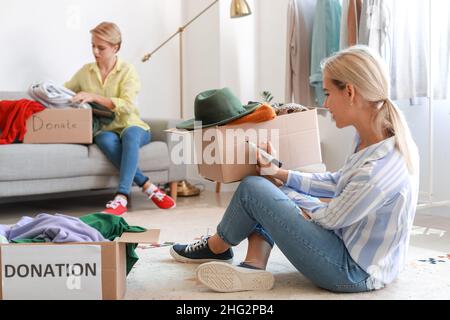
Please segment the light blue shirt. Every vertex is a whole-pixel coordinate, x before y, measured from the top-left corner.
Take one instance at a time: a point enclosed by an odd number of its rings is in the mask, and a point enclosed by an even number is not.
[[[321,66],[321,62],[340,49],[340,38],[341,16],[342,9],[340,0],[317,0],[313,29],[311,48],[311,60],[310,81],[310,85],[314,88],[316,97],[316,102],[319,106],[323,106],[325,99],[323,88],[323,79]]]
[[[393,281],[404,266],[412,226],[415,214],[418,197],[418,173],[410,175],[404,159],[395,146],[395,138],[391,137],[355,153],[348,157],[343,168],[335,173],[311,174],[290,171],[286,185],[285,192],[288,188],[301,192],[294,195],[288,195],[299,207],[309,211],[312,220],[326,229],[333,230],[342,239],[354,261],[370,275],[368,286],[372,289],[378,289]],[[320,198],[332,198],[331,203],[324,203],[301,193]],[[359,138],[357,137],[354,150],[356,151],[359,144]]]

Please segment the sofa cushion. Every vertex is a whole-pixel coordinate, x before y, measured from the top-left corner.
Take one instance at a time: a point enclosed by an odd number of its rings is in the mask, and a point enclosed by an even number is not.
[[[95,144],[88,146],[73,144],[11,144],[0,146],[0,181],[7,181],[60,178],[87,176],[97,175],[104,176],[117,174],[117,170]],[[142,171],[157,171],[168,170],[170,165],[167,145],[162,142],[153,142],[141,148],[140,153],[139,165]]]
[[[0,100],[13,100],[28,99],[32,99],[27,92],[23,91],[4,91],[0,92]]]
[[[88,160],[88,149],[85,145],[69,144],[10,144],[10,145],[0,145],[0,180],[5,181],[48,178],[69,177],[79,176],[84,174]]]

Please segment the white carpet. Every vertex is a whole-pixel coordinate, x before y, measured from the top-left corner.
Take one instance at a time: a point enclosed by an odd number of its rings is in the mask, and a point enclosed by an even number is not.
[[[409,251],[406,268],[395,282],[383,289],[375,292],[355,294],[335,294],[316,287],[295,269],[283,255],[278,248],[274,249],[268,264],[268,270],[274,274],[276,280],[274,288],[269,291],[261,291],[230,293],[225,294],[213,292],[197,282],[195,278],[195,270],[198,265],[179,263],[173,260],[169,253],[170,246],[155,248],[141,248],[137,251],[140,259],[128,277],[127,282],[128,289],[126,299],[178,299],[197,300],[272,299],[276,300],[307,299],[369,299],[373,300],[382,299],[448,299],[450,295],[450,261],[445,248],[449,248],[448,235],[446,231],[430,233],[430,229],[423,231],[421,226],[416,226],[414,230]],[[143,221],[142,217],[147,216],[149,223],[146,227],[161,228],[161,243],[168,241],[173,242],[181,242],[190,241],[207,232],[214,233],[216,224],[220,219],[220,212],[224,211],[219,208],[198,208],[185,208],[181,211],[170,214],[145,211],[141,212],[135,212],[126,218],[130,222],[136,220]],[[245,256],[247,243],[244,242],[234,249],[235,255],[234,262],[239,263]],[[435,259],[435,265],[430,262],[429,258]]]

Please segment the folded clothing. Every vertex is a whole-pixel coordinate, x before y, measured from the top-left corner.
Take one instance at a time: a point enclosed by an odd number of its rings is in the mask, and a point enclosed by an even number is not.
[[[115,118],[115,113],[111,111],[111,110],[104,106],[94,102],[89,103],[92,109],[93,121],[93,135],[94,137],[99,133],[101,132],[104,125],[109,125]]]
[[[286,104],[282,104],[278,105],[276,104],[273,106],[275,110],[277,116],[279,116],[292,113],[307,111],[309,110],[308,108],[302,105],[294,103],[290,103]]]
[[[76,108],[89,109],[91,108],[88,103],[80,104],[75,103],[70,100],[77,94],[72,91],[62,86],[55,84],[50,81],[43,81],[45,82],[36,83],[31,85],[28,91],[29,94],[32,98],[48,108],[65,108],[69,107]]]

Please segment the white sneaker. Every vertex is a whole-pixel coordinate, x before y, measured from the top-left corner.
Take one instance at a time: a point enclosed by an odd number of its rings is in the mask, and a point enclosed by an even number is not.
[[[269,272],[264,270],[254,269],[239,266],[235,266],[222,262],[210,262],[200,265],[197,269],[196,274],[199,281],[206,286],[211,289],[218,292],[235,292],[242,291],[265,290],[271,290],[274,284],[274,276]]]

